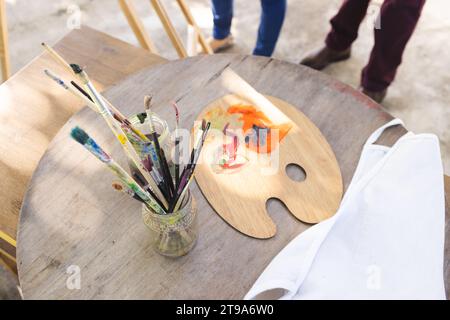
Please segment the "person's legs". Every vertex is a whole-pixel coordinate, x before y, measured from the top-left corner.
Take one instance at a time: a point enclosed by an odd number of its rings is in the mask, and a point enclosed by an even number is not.
[[[230,35],[231,26],[233,15],[233,0],[212,0],[212,7],[214,27],[213,28],[213,35],[214,39],[222,40]]]
[[[343,51],[349,48],[358,35],[359,26],[366,15],[370,0],[345,0],[338,12],[330,21],[332,28],[326,39],[326,46],[331,49],[337,51]]]
[[[281,30],[283,23],[285,15],[286,9],[286,0],[261,0],[262,11],[257,40],[256,46],[253,52],[254,55],[271,56],[273,52]]]
[[[380,15],[381,29],[374,29],[375,37],[375,43],[367,66],[363,69],[362,74],[361,84],[364,89],[375,92],[384,91],[391,83],[394,79],[396,71],[402,60],[402,55],[407,43],[413,32],[420,16],[425,0],[385,0],[382,6]]]
[[[351,45],[357,37],[359,27],[366,14],[370,1],[371,0],[345,0],[341,6],[338,12],[330,21],[331,25],[331,29],[326,38],[324,46],[309,53],[301,60],[300,64],[310,67],[317,70],[321,70],[332,63],[345,60],[349,58],[351,54]]]

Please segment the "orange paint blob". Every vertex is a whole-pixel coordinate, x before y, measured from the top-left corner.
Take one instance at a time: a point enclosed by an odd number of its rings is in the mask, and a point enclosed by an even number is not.
[[[227,113],[231,115],[235,114],[239,114],[240,118],[239,120],[243,122],[243,130],[245,134],[250,134],[250,135],[246,144],[248,148],[259,153],[269,153],[278,146],[278,145],[287,134],[292,127],[292,123],[275,124],[261,111],[257,110],[253,105],[242,105],[240,104],[231,106],[227,109]],[[272,142],[272,130],[278,130],[278,141]]]

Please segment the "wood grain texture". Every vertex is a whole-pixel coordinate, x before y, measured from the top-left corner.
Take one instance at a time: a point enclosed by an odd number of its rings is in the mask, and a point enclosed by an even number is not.
[[[74,113],[83,107],[83,103],[69,93],[60,88],[43,74],[43,69],[49,68],[69,81],[70,76],[63,68],[52,60],[48,54],[44,53],[0,86],[0,97],[1,101],[0,112],[0,131],[3,141],[0,147],[0,189],[0,229],[15,239],[20,206],[30,178],[40,158],[56,133],[69,118]],[[145,67],[164,62],[165,60],[143,49],[137,48],[107,35],[89,28],[84,27],[79,30],[74,30],[55,45],[55,49],[68,61],[82,65],[102,89],[112,86],[130,74]]]
[[[175,260],[160,256],[152,250],[148,233],[142,221],[140,204],[126,197],[110,191],[112,176],[98,161],[69,139],[69,131],[75,125],[81,125],[121,162],[125,160],[119,146],[103,121],[90,110],[86,109],[73,116],[53,140],[33,176],[21,214],[18,244],[18,257],[19,275],[25,298],[49,299],[132,298],[146,299],[155,298],[242,298],[273,257],[290,241],[310,226],[297,220],[277,201],[268,202],[268,210],[278,229],[277,235],[267,240],[259,240],[242,235],[222,220],[208,204],[195,183],[191,187],[199,208],[199,237],[196,247],[187,255]],[[204,106],[228,93],[220,84],[219,76],[228,65],[263,94],[279,97],[300,109],[321,131],[333,149],[341,169],[345,189],[349,184],[357,165],[364,142],[375,129],[392,119],[380,106],[359,92],[325,75],[301,66],[266,58],[224,54],[191,58],[157,66],[134,75],[108,91],[105,95],[127,115],[141,111],[143,94],[154,93],[154,110],[168,120],[172,129],[175,121],[170,102],[176,100],[181,110],[181,127],[189,129]],[[66,289],[67,266],[78,265],[81,271],[81,290]]]
[[[215,128],[218,132],[213,132],[205,143],[200,161],[197,167],[196,178],[204,196],[222,218],[239,231],[250,236],[263,239],[273,237],[276,233],[277,227],[266,211],[266,204],[269,199],[275,198],[281,200],[296,218],[306,223],[316,223],[332,216],[338,209],[342,195],[342,177],[334,154],[328,143],[314,124],[295,107],[275,97],[267,97],[288,119],[292,126],[277,148],[268,155],[255,153],[242,146],[239,152],[249,161],[237,172],[217,171],[214,164],[218,162],[217,152],[222,150],[224,139],[221,128]],[[222,110],[225,115],[229,107],[236,105],[252,105],[248,101],[233,95],[227,95],[211,103],[202,111],[197,120],[201,121],[209,113]],[[300,166],[306,172],[306,179],[302,181],[294,181],[287,175],[286,168],[292,164]],[[224,120],[208,118],[214,124]]]

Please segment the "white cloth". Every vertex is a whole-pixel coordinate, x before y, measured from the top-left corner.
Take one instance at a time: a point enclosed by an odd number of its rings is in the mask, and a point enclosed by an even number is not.
[[[374,132],[364,146],[356,172],[336,214],[332,217],[306,230],[289,243],[273,260],[258,279],[244,299],[254,299],[258,295],[273,289],[284,289],[281,299],[445,299],[443,268],[445,216],[443,172],[438,139],[435,135],[408,133],[399,139],[392,148],[373,144],[387,127],[401,124],[401,120],[395,119]]]

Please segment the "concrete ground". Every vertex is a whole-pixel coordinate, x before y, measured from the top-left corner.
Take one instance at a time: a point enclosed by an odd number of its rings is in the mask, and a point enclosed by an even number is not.
[[[415,132],[431,132],[437,134],[440,138],[446,174],[450,174],[450,74],[449,70],[450,54],[450,2],[446,0],[428,0],[418,27],[406,50],[403,63],[383,105],[390,113],[403,119],[409,129]],[[41,51],[40,42],[44,41],[52,44],[80,22],[136,45],[138,44],[115,0],[61,0],[57,1],[35,0],[7,0],[11,62],[13,71],[19,70]],[[288,10],[285,22],[274,57],[296,63],[306,52],[321,45],[329,27],[328,21],[337,10],[342,0],[288,0]],[[324,72],[355,87],[359,85],[359,75],[367,60],[373,43],[371,23],[376,15],[377,8],[382,1],[373,1],[366,20],[360,28],[360,35],[353,47],[353,57],[349,60],[329,67]],[[237,44],[230,52],[250,53],[254,46],[260,11],[259,1],[235,0],[235,16],[233,30]],[[159,21],[151,8],[148,0],[134,0],[135,5],[140,13],[147,30],[156,43],[161,55],[171,60],[177,57],[166,36]],[[209,35],[212,23],[209,0],[187,0],[200,27]],[[186,39],[186,27],[174,0],[161,0],[166,6],[170,15],[182,37]]]

